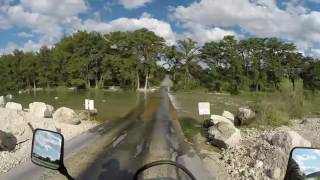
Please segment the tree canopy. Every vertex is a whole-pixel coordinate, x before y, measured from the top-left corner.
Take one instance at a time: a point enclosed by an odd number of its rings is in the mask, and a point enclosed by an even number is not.
[[[165,44],[165,40],[146,28],[130,32],[115,32],[104,34],[93,32],[80,31],[63,38],[51,48],[43,47],[37,52],[24,52],[16,49],[10,54],[0,56],[0,92],[14,91],[36,87],[42,87],[71,86],[81,88],[103,88],[109,86],[119,86],[123,88],[134,89],[142,87],[146,88],[159,85],[166,74],[172,75],[176,90],[184,89],[205,88],[216,91],[229,91],[233,93],[238,93],[242,91],[277,91],[281,82],[285,79],[291,80],[293,90],[298,79],[303,79],[305,89],[316,90],[320,88],[320,62],[314,58],[305,56],[297,51],[296,45],[274,38],[251,38],[239,40],[232,36],[227,36],[219,41],[206,42],[203,46],[199,46],[195,40],[189,39],[179,40],[175,46],[169,46]]]

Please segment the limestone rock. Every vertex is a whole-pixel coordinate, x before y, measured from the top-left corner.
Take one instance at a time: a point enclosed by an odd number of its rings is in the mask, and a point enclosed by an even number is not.
[[[272,145],[279,147],[285,151],[287,153],[289,153],[290,152],[292,148],[300,146],[305,147],[311,147],[311,143],[307,140],[305,139],[296,132],[294,131],[284,131],[274,134],[271,140]]]
[[[228,111],[224,111],[222,114],[222,116],[232,121],[234,121],[234,117],[235,118],[233,114],[232,113]]]
[[[209,138],[212,144],[218,147],[225,148],[234,147],[240,143],[241,138],[241,134],[240,132],[233,124],[224,122],[218,122],[217,124],[209,128],[208,132],[209,136]]]
[[[29,104],[29,110],[31,114],[32,114],[36,117],[52,117],[53,111],[54,110],[53,106],[45,104],[46,103],[40,102],[34,102]]]
[[[211,117],[210,118],[213,124],[218,124],[216,123],[223,122],[228,123],[233,125],[233,122],[225,117],[217,115],[211,115]]]
[[[54,121],[56,121],[68,124],[76,125],[80,124],[80,121],[77,115],[74,110],[65,107],[61,107],[54,112],[53,117]]]
[[[18,103],[10,102],[8,102],[5,107],[8,109],[17,110],[22,111],[22,105]]]
[[[251,109],[247,107],[240,107],[238,110],[238,111],[235,118],[235,122],[234,122],[236,126],[240,126],[242,125],[249,124],[255,117],[255,112]]]

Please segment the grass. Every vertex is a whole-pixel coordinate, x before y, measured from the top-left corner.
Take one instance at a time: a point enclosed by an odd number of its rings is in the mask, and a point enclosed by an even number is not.
[[[202,126],[200,122],[195,119],[188,117],[182,117],[178,119],[180,123],[185,136],[188,139],[192,139],[197,133],[201,132]]]
[[[254,122],[247,127],[269,128],[272,127],[276,127],[284,125],[289,125],[291,119],[298,119],[309,114],[320,114],[320,97],[317,92],[313,93],[303,89],[302,81],[297,81],[296,84],[295,90],[293,90],[291,82],[287,81],[283,81],[278,92],[243,92],[239,95],[232,95],[225,93],[210,93],[201,91],[185,92],[179,92],[174,94],[177,98],[178,103],[181,108],[178,113],[179,120],[186,136],[189,139],[201,131],[199,124],[202,124],[204,117],[200,117],[198,114],[198,108],[197,106],[198,102],[210,102],[211,106],[211,114],[221,115],[224,110],[231,111],[234,115],[240,106],[249,106],[256,111],[257,116]]]

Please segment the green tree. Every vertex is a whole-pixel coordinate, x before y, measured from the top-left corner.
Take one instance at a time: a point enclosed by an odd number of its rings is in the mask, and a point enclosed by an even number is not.
[[[182,53],[183,66],[184,72],[184,89],[185,89],[189,88],[190,82],[192,79],[192,75],[190,72],[190,67],[193,62],[196,61],[199,53],[198,52],[199,48],[197,47],[196,46],[197,43],[191,39],[189,38],[187,39],[178,41],[178,49],[180,49]]]

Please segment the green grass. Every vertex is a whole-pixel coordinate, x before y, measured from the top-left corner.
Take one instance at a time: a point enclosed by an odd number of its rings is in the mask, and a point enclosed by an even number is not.
[[[192,118],[188,117],[183,117],[179,118],[179,120],[180,123],[185,136],[186,136],[187,139],[192,139],[196,134],[200,132],[202,128],[201,129],[202,124],[198,121]]]
[[[269,128],[272,127],[276,127],[284,125],[289,125],[291,119],[297,119],[309,114],[320,114],[320,96],[318,92],[314,93],[303,89],[302,82],[300,81],[296,82],[296,89],[293,91],[291,83],[288,81],[283,81],[280,86],[280,90],[276,92],[243,92],[238,95],[231,95],[227,93],[210,93],[201,91],[185,92],[180,92],[174,93],[182,109],[178,112],[179,120],[185,134],[188,139],[192,138],[197,133],[201,132],[201,128],[199,126],[203,121],[204,118],[198,115],[198,102],[210,102],[211,106],[211,114],[221,115],[224,110],[231,111],[234,115],[240,106],[249,106],[256,111],[257,116],[254,122],[247,127]],[[210,118],[207,115],[205,118]]]

